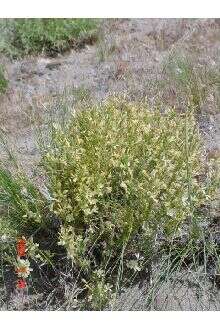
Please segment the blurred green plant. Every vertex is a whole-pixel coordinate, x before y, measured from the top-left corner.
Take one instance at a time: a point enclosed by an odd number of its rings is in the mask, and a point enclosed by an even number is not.
[[[6,90],[8,85],[8,82],[5,77],[3,68],[0,64],[0,95],[4,93],[5,93]]]
[[[98,21],[97,19],[83,18],[76,18],[72,19],[62,18],[18,18],[16,19],[1,19],[0,26],[1,34],[3,39],[0,44],[0,50],[8,54],[13,57],[16,57],[36,53],[45,53],[48,55],[55,55],[60,52],[67,50],[73,47],[81,46],[85,43],[91,43],[95,41],[97,36],[97,27]]]

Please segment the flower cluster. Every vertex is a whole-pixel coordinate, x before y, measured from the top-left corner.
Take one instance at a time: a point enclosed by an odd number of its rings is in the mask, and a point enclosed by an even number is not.
[[[25,280],[29,275],[32,270],[30,267],[30,263],[27,258],[26,255],[26,251],[27,249],[26,244],[26,240],[24,236],[17,241],[16,249],[17,251],[17,256],[16,271],[17,275],[19,278],[17,282],[17,288],[20,289],[24,289],[27,285],[26,280]]]

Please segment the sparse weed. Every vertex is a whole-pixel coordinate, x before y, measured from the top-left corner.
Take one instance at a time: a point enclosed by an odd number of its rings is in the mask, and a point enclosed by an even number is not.
[[[76,102],[87,102],[91,100],[91,93],[89,89],[83,86],[79,86],[81,87],[74,88],[73,93],[74,99],[75,97]]]
[[[176,95],[178,95],[178,99],[182,104],[187,105],[188,102],[192,103],[200,111],[202,106],[208,97],[212,97],[214,100],[214,94],[219,100],[219,94],[220,80],[219,69],[215,67],[211,68],[206,65],[197,65],[193,58],[186,55],[177,54],[173,52],[168,58],[166,62],[164,67],[164,71],[168,80],[172,87],[172,88],[176,90]]]
[[[104,62],[108,57],[119,49],[119,46],[116,38],[114,38],[110,35],[106,34],[104,30],[105,28],[106,27],[102,27],[102,28],[99,32],[99,34],[97,46],[97,57],[99,61],[100,62]]]

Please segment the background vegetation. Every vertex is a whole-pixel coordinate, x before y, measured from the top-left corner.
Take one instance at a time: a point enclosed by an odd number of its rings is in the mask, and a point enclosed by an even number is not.
[[[78,47],[82,46],[86,43],[93,43],[97,36],[97,28],[98,20],[94,19],[83,19],[79,18],[73,19],[47,19],[43,18],[29,19],[23,18],[25,19],[5,19],[1,21],[1,27],[0,25],[1,32],[4,37],[0,44],[0,50],[13,57],[31,54],[44,53],[48,55],[55,55],[60,52],[70,49],[72,47]]]

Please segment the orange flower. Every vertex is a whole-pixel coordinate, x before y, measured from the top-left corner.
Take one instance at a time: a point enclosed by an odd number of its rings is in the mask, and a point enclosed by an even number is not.
[[[26,281],[23,279],[19,279],[17,282],[16,288],[17,287],[19,289],[24,289],[26,286]]]
[[[26,255],[26,239],[22,237],[22,238],[18,240],[17,245],[17,253],[19,257],[25,257]]]

